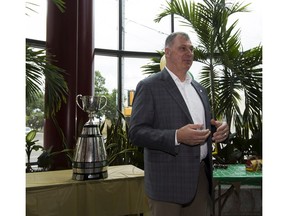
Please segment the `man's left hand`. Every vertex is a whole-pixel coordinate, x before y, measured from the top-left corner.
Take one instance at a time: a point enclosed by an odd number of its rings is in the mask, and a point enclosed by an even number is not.
[[[229,135],[229,127],[227,123],[228,122],[222,122],[212,119],[210,123],[216,127],[216,131],[217,132],[213,133],[212,140],[217,143],[219,143],[227,139]]]

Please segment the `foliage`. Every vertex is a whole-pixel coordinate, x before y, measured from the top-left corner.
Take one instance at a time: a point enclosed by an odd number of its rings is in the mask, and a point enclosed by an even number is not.
[[[63,76],[64,70],[54,65],[51,56],[47,55],[45,49],[38,50],[34,49],[28,44],[26,46],[26,100],[27,104],[31,103],[41,97],[44,91],[44,87],[46,83],[46,90],[45,117],[49,117],[55,114],[60,108],[62,102],[66,103],[66,97],[68,93],[68,87],[66,82]],[[65,9],[65,1],[61,0],[52,0],[58,9],[63,13]],[[39,5],[27,1],[25,6],[27,11],[31,11],[36,13],[38,12],[32,8]],[[28,14],[26,11],[26,15]]]
[[[33,102],[39,100],[39,98],[43,97],[44,87],[45,84],[45,105],[44,109],[46,118],[51,117],[54,124],[63,142],[64,150],[59,152],[55,152],[51,153],[52,148],[46,150],[45,148],[40,159],[40,166],[47,166],[53,162],[52,157],[55,155],[66,152],[71,161],[71,149],[66,148],[67,144],[66,139],[63,132],[55,118],[55,114],[60,110],[61,104],[66,102],[66,97],[69,91],[67,83],[64,77],[64,70],[60,68],[53,64],[56,61],[52,61],[51,55],[47,54],[45,49],[38,50],[34,49],[27,44],[26,47],[26,101],[28,106],[32,106]],[[65,12],[65,0],[52,0],[58,9],[63,13]],[[37,5],[26,1],[26,10],[38,13],[32,7]],[[29,122],[29,115],[28,120]]]
[[[29,12],[33,12],[36,13],[38,12],[34,10],[36,9],[33,9],[34,6],[38,6],[38,5],[31,2],[25,2],[25,6],[26,10],[25,15],[29,16]]]
[[[56,6],[62,13],[65,12],[65,7],[66,9],[65,4],[65,0],[52,0]]]
[[[159,57],[154,57],[150,59],[151,63],[150,61],[147,65],[142,66],[141,68],[143,68],[143,73],[146,74],[152,74],[160,71],[160,62],[161,58],[164,54],[164,51],[156,51],[159,55]]]
[[[64,12],[66,7],[65,6],[65,1],[63,0],[52,0],[53,2],[56,6],[61,12]],[[34,6],[38,6],[37,4],[30,2],[25,2],[26,5],[25,6],[26,10],[29,11],[36,13],[38,12],[34,9],[33,8]],[[29,13],[27,12],[24,13],[27,15],[29,15]]]
[[[41,98],[43,98],[44,87],[45,85],[45,89],[44,117],[41,111],[37,113],[33,113],[29,116],[26,115],[26,122],[34,128],[41,128],[44,123],[44,118],[52,118],[56,128],[63,141],[63,145],[67,146],[64,135],[55,118],[55,114],[59,111],[63,102],[66,103],[66,97],[68,93],[68,87],[63,75],[64,71],[51,63],[52,61],[50,57],[44,49],[38,50],[34,50],[27,45],[26,48],[26,102],[28,106],[30,106]],[[63,151],[67,151],[65,147]],[[70,156],[67,154],[68,158]]]
[[[41,131],[44,125],[44,96],[42,93],[42,95],[37,98],[37,99],[30,102],[31,103],[26,102],[26,126],[28,126],[39,131],[40,129]]]
[[[37,131],[35,130],[31,130],[26,136],[26,147],[27,161],[27,165],[26,172],[31,172],[32,170],[30,160],[30,158],[32,151],[38,151],[39,149],[43,149],[43,147],[39,145],[35,144],[40,140],[34,140],[36,136]]]
[[[107,99],[107,104],[105,108],[103,110],[99,111],[99,115],[101,116],[105,115],[105,118],[111,120],[113,120],[117,114],[117,103],[116,105],[117,99],[117,90],[115,89],[114,88],[111,94],[109,94],[108,90],[105,86],[105,78],[102,76],[100,71],[95,71],[95,81],[94,88],[95,86],[94,93],[96,95],[102,95],[106,97]]]
[[[51,63],[52,61],[48,54],[45,54],[46,50],[41,50],[35,51],[30,47],[26,45],[26,100],[28,104],[35,100],[43,94],[44,90],[44,85],[46,85],[45,96],[46,97],[45,104],[45,117],[49,117],[55,114],[60,108],[62,102],[66,102],[66,97],[68,93],[68,87],[63,75],[64,71]]]
[[[143,158],[143,149],[132,145],[129,139],[128,134],[128,125],[123,114],[118,110],[119,115],[115,122],[112,122],[111,127],[106,123],[107,137],[105,141],[106,152],[107,150],[108,164],[111,165],[115,165],[132,164],[140,168],[144,169]],[[101,132],[104,128],[104,125],[101,126]]]
[[[106,119],[108,119],[112,121],[114,120],[117,115],[117,89],[113,89],[111,94],[109,94],[109,93],[105,95],[107,99],[107,104],[104,110],[104,112]]]
[[[245,163],[245,160],[251,156],[256,156],[260,158],[262,158],[262,130],[259,130],[258,132],[253,135],[250,139],[245,139],[241,137],[237,136],[237,133],[230,134],[229,140],[227,144],[223,143],[218,143],[218,153],[214,155],[213,155],[218,163],[225,163],[229,164],[234,163]]]
[[[66,102],[66,97],[68,93],[68,87],[66,82],[63,76],[64,70],[54,65],[50,55],[46,54],[46,49],[35,50],[28,43],[26,46],[26,100],[27,104],[32,103],[42,96],[44,91],[44,87],[46,84],[45,98],[46,96],[45,111],[45,117],[49,117],[55,114],[60,108],[62,102]],[[65,2],[62,0],[52,0],[61,12],[64,12],[65,6]],[[34,6],[39,6],[35,4],[30,2],[26,2],[26,11],[32,11],[36,13],[38,12],[32,8]]]
[[[37,100],[29,101],[31,102],[26,101],[26,115],[31,115],[35,109],[40,109],[38,110],[44,111],[44,94],[41,94],[40,96],[35,99]]]
[[[31,114],[32,115],[26,116],[26,125],[30,127],[39,131],[43,129],[44,123],[44,113],[40,110],[35,109]]]
[[[70,160],[68,161],[72,164],[73,159],[72,157],[74,150],[72,149],[64,149],[60,151],[56,151],[52,152],[53,146],[50,146],[49,149],[44,149],[43,147],[43,151],[42,153],[38,158],[37,162],[38,166],[39,167],[43,168],[45,172],[46,171],[49,170],[54,161],[53,162],[53,157],[60,154],[65,153],[65,154]]]

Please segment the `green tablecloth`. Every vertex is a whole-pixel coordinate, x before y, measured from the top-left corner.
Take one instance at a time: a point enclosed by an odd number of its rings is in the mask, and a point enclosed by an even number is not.
[[[245,166],[244,164],[229,164],[227,169],[217,168],[214,169],[213,174],[213,179],[216,181],[220,181],[222,185],[223,184],[226,184],[224,183],[230,184],[234,182],[241,182],[241,185],[261,185],[262,181],[262,171],[252,172],[246,171]]]

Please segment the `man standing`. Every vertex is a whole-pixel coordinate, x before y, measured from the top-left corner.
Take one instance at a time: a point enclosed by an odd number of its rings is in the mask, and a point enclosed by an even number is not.
[[[207,94],[204,88],[192,78],[187,72],[192,64],[194,56],[193,47],[189,37],[185,32],[176,32],[168,36],[165,42],[165,48],[166,66],[162,71],[151,76],[139,82],[136,89],[130,122],[129,135],[133,144],[144,148],[145,191],[148,197],[150,208],[153,216],[210,216],[212,184],[212,140],[216,142],[220,142],[226,139],[228,135],[229,129],[228,125],[215,120],[211,120],[209,103]],[[211,133],[211,126],[216,128],[216,132]]]

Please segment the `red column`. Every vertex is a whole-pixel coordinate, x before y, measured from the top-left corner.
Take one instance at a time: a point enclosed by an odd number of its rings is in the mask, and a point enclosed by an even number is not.
[[[93,52],[94,54],[94,30],[93,32],[94,27],[93,20],[93,0],[84,0],[79,1],[78,30],[78,62],[77,85],[77,94],[88,95],[93,95],[94,91],[94,66],[93,61],[94,57]],[[78,107],[77,108],[77,134],[80,134],[83,126],[88,119],[87,114]]]
[[[64,140],[51,119],[46,119],[44,130],[44,147],[47,149],[53,146],[53,152],[62,150],[65,148],[74,148],[77,140],[77,120],[76,103],[75,99],[77,94],[92,94],[94,84],[93,77],[93,49],[94,49],[92,29],[93,29],[93,11],[92,0],[79,1],[75,0],[66,1],[66,8],[64,13],[60,12],[52,1],[48,1],[47,22],[47,37],[46,39],[48,52],[53,55],[55,60],[54,64],[65,70],[64,76],[69,88],[69,93],[66,104],[62,104],[60,111],[55,116],[64,136]],[[53,162],[51,169],[55,170],[60,169],[70,168],[71,164],[69,159],[64,153],[53,157]],[[87,118],[82,110],[79,114],[81,121]]]

